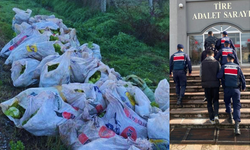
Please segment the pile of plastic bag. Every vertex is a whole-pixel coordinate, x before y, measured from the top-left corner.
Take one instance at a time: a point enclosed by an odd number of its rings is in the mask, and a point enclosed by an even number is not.
[[[2,110],[7,117],[15,123],[16,127],[23,128],[29,132],[37,136],[52,136],[59,135],[64,143],[72,149],[97,150],[109,149],[120,150],[157,150],[165,150],[169,149],[169,82],[164,78],[159,84],[154,93],[147,85],[145,81],[134,75],[127,76],[126,78],[122,78],[120,74],[113,69],[106,65],[101,60],[101,55],[100,46],[91,42],[80,45],[76,35],[76,30],[68,27],[59,19],[53,16],[38,15],[31,17],[32,11],[28,9],[26,11],[14,8],[16,14],[13,19],[12,28],[18,35],[4,46],[0,53],[2,57],[6,58],[5,65],[12,65],[11,72],[11,78],[15,87],[33,87],[22,92],[13,98],[0,104]]]

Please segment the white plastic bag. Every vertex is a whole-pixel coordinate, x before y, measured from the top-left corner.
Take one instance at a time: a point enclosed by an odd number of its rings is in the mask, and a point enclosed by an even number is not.
[[[152,150],[151,143],[148,141],[144,139],[139,139],[135,141],[137,142],[130,140],[132,139],[124,139],[123,137],[119,136],[113,136],[115,137],[107,138],[101,138],[97,139],[78,148],[74,148],[72,149],[81,150],[127,150],[132,147],[135,148],[132,150]]]
[[[107,138],[101,138],[97,139],[78,148],[74,148],[74,150],[126,150],[130,147],[131,143],[127,140],[120,136],[113,136],[115,137]]]
[[[11,78],[15,87],[26,87],[30,85],[38,83],[38,80],[34,78],[33,79],[34,73],[34,72],[36,68],[39,64],[40,62],[36,60],[32,59],[22,59],[17,61],[16,61],[12,64],[11,73]]]
[[[82,121],[82,119],[78,117],[77,118],[73,120],[69,120],[63,124],[59,126],[59,130],[60,136],[63,142],[67,145],[73,149],[83,149],[88,150],[92,145],[92,149],[98,149],[104,145],[91,144],[94,142],[95,144],[95,141],[99,141],[99,139],[108,139],[112,138],[123,139],[124,142],[119,143],[110,143],[108,144],[113,146],[108,148],[117,147],[125,147],[120,145],[120,144],[125,143],[130,144],[124,139],[115,134],[115,132],[107,128],[104,123],[102,119],[98,117],[94,117],[90,120],[86,122]],[[130,146],[128,144],[126,148]],[[111,141],[113,140],[109,140],[107,141]]]
[[[58,58],[53,60],[49,62],[44,65],[41,73],[39,86],[42,87],[47,87],[59,85],[70,83],[70,58],[71,52],[69,51],[67,52],[66,52]]]
[[[47,21],[40,21],[42,22],[38,22],[31,25],[34,26],[37,30],[41,30],[48,29],[57,30],[59,27],[56,23]]]
[[[85,84],[75,83],[71,83],[69,84],[64,84],[60,87],[58,87],[58,89],[62,94],[62,98],[63,96],[65,100],[76,109],[79,110],[84,111],[85,107],[87,107],[88,111],[88,113],[92,115],[95,114],[102,112],[107,106],[106,102],[103,97],[101,92],[98,87],[93,85],[94,84],[83,83]]]
[[[29,28],[32,26],[26,22],[22,22],[19,26],[19,24],[15,24],[14,26],[14,30],[18,36],[18,34],[19,34],[28,28]]]
[[[56,53],[53,44],[55,43],[52,41],[36,42],[33,43],[33,41],[27,41],[18,48],[12,53],[10,55],[8,58],[5,62],[5,64],[12,64],[14,61],[26,58],[32,58],[40,61],[44,58],[49,55],[55,55]]]
[[[107,80],[100,88],[101,92],[104,93],[108,90],[112,93],[112,95],[122,103],[126,104],[128,107],[134,110],[135,105],[135,101],[131,101],[130,99],[132,98],[129,97],[130,95],[127,90],[124,86],[125,83],[121,82],[117,82],[112,80]]]
[[[94,118],[83,125],[78,131],[78,137],[77,137],[80,144],[78,145],[83,145],[91,142],[97,139],[102,138],[107,138],[105,139],[111,138],[117,136],[114,131],[111,130],[106,127],[102,119],[98,117],[94,117]]]
[[[61,28],[64,29],[68,29],[66,25],[64,24],[62,19],[57,18],[53,17],[55,18],[51,17],[48,17],[44,20],[51,22],[52,22],[58,25],[60,29]]]
[[[100,48],[100,46],[94,43],[90,44],[86,43],[81,46],[82,48],[86,47],[91,50],[92,50],[93,54],[93,58],[94,57],[100,60],[102,59]],[[91,46],[93,47],[90,47]]]
[[[76,82],[83,83],[85,79],[86,78],[88,73],[95,68],[99,67],[98,66],[99,61],[97,59],[91,58],[83,58],[75,57],[71,57],[71,62],[70,60],[71,68],[71,82]]]
[[[81,119],[80,115],[74,119],[70,119],[65,122],[59,126],[59,130],[60,138],[63,142],[66,145],[71,148],[75,147],[79,147],[81,144],[78,139],[78,131],[82,126],[82,125],[86,123]]]
[[[169,126],[169,109],[165,110],[167,111],[156,113],[158,114],[151,114],[149,119],[148,120],[147,128],[148,130],[148,136],[150,140],[154,145],[154,150],[169,150],[169,137],[170,133]]]
[[[140,149],[133,145],[131,146],[130,146],[128,150],[140,150]]]
[[[27,41],[33,39],[39,35],[40,34],[39,31],[35,30],[35,29],[31,27],[29,28],[28,28],[22,32],[14,38],[3,47],[1,51],[1,56],[4,57],[8,57],[12,51],[14,51],[17,47]],[[37,39],[40,41],[42,40]],[[42,41],[44,41],[43,38]]]
[[[25,109],[25,111],[22,115],[20,119],[16,119],[10,116],[6,116],[13,121],[18,128],[23,128],[29,132],[37,136],[50,136],[58,134],[57,127],[69,119],[73,119],[79,114],[75,111],[73,107],[63,101],[60,97],[55,88],[32,88],[22,92],[15,97],[5,102],[1,103],[2,111],[5,112],[13,103],[18,102],[19,105]]]
[[[139,116],[131,109],[125,105],[122,105],[113,95],[110,91],[106,91],[105,95],[106,99],[110,102],[107,108],[106,113],[103,119],[107,127],[115,132],[119,135],[124,136],[122,137],[127,138],[129,137],[135,141],[136,141],[137,138],[146,138],[147,136],[147,127],[146,129],[147,124],[146,120],[145,120]]]
[[[43,67],[46,63],[51,61],[59,57],[61,57],[57,54],[55,55],[50,55],[44,58],[36,68],[34,72],[34,78],[39,79],[40,79],[40,75]]]
[[[169,88],[169,84],[167,80],[165,79],[164,79],[160,81],[157,88],[156,89],[154,95],[155,95],[155,99],[156,103],[158,103],[160,107],[160,109],[162,109],[164,111],[169,108],[169,93],[170,95]]]
[[[31,24],[38,23],[38,22],[47,21],[47,19],[54,19],[55,17],[55,15],[49,15],[51,16],[45,15],[36,15],[32,17],[30,17],[28,22]]]
[[[58,133],[57,127],[69,119],[74,119],[78,114],[76,110],[68,104],[63,101],[58,94],[57,94],[50,92],[46,92],[50,94],[48,98],[45,99],[45,101],[35,116],[30,119],[23,127],[24,128],[31,133],[37,136],[42,136],[47,135],[45,136],[52,135],[57,135]],[[41,97],[44,98],[45,93],[40,93]],[[35,99],[35,98],[36,97],[32,98]]]
[[[146,96],[140,88],[133,86],[132,87],[128,87],[127,89],[131,96],[133,96],[136,103],[135,106],[135,112],[142,117],[147,119],[149,116],[152,110],[150,103],[151,103],[147,96]]]
[[[98,86],[98,87],[102,87],[101,86],[104,82],[108,80],[112,80],[116,81],[117,79],[115,75],[111,73],[111,69],[106,65],[104,63],[100,62],[98,65],[98,67],[91,70],[88,74],[84,82],[87,83],[92,83]],[[93,77],[97,74],[96,73],[100,75],[100,78],[95,82],[93,82],[91,81],[92,77]],[[92,82],[89,82],[90,81]]]
[[[25,11],[18,8],[13,8],[12,10],[16,13],[12,21],[12,26],[14,29],[15,24],[21,24],[23,22],[28,22],[29,19],[32,13],[32,10],[28,9]]]
[[[77,48],[80,47],[80,44],[77,38],[76,34],[76,30],[73,28],[67,28],[69,29],[64,29],[60,30],[60,33],[62,33],[58,36],[59,40],[63,42],[64,43],[69,43],[71,47]]]
[[[86,95],[85,93],[89,91],[85,90],[83,84],[77,83],[70,83],[68,84],[63,84],[60,86],[58,86],[56,87],[61,94],[61,96],[63,99],[77,110],[81,109],[82,111],[85,107]]]

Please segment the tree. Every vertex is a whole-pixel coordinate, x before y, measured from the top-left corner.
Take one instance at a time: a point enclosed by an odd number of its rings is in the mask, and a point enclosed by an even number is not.
[[[106,0],[101,0],[101,10],[102,12],[106,12],[106,4],[107,4]]]
[[[149,6],[151,10],[151,12],[154,8],[153,0],[148,0]]]

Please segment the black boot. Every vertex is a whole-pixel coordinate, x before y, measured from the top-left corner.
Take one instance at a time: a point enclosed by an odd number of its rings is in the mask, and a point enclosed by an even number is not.
[[[227,121],[231,124],[233,124],[233,117],[232,113],[228,113],[228,116]]]
[[[178,105],[178,102],[180,95],[176,95],[177,101],[176,105]]]
[[[236,121],[235,122],[235,135],[240,135],[241,134],[239,126],[240,122]]]
[[[182,96],[179,96],[178,101],[177,99],[177,104],[179,107],[183,107],[182,104]]]

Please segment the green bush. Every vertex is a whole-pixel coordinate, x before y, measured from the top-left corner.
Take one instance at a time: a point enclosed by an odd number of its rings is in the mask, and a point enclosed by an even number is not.
[[[13,150],[25,150],[25,147],[21,141],[13,142],[15,141],[10,141],[10,149]]]

